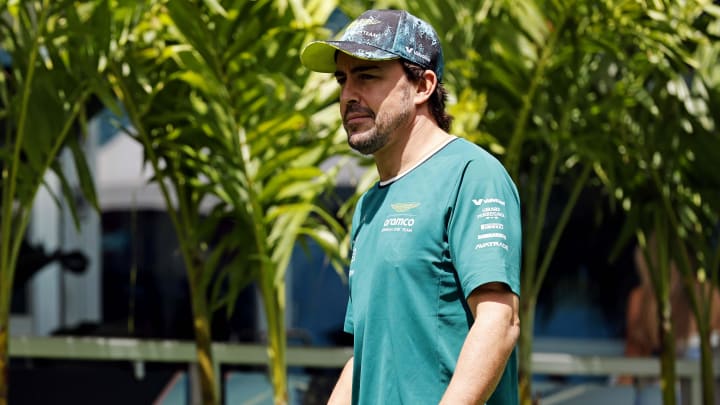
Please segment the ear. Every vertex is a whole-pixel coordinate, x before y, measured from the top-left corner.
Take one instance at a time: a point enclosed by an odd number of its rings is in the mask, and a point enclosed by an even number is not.
[[[427,102],[434,91],[438,84],[438,80],[436,74],[431,70],[425,70],[422,76],[416,85],[415,104],[420,105]]]

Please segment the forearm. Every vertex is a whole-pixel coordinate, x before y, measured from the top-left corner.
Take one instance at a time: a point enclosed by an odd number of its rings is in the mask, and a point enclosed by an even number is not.
[[[339,405],[350,404],[352,399],[352,384],[353,362],[352,356],[345,365],[328,401],[328,405]]]
[[[507,361],[513,350],[519,336],[519,321],[513,308],[517,308],[517,297],[513,295],[510,305],[491,300],[477,304],[476,319],[467,336],[459,356],[455,371],[448,387],[442,399],[441,404],[455,405],[462,404],[483,404],[487,401],[494,391],[503,374]]]

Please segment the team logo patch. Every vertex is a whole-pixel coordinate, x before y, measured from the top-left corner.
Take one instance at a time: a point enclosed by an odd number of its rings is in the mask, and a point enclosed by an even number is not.
[[[395,203],[391,204],[391,208],[396,212],[406,212],[411,210],[421,205],[420,204],[419,202],[411,202],[409,203]]]

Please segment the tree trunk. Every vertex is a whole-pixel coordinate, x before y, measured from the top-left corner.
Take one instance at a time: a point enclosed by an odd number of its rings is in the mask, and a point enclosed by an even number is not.
[[[210,319],[204,294],[196,292],[192,296],[194,320],[194,329],[199,373],[201,394],[203,405],[220,405],[219,385],[215,371],[215,363],[213,359],[211,330],[210,325]]]
[[[519,347],[519,380],[520,402],[523,405],[533,405],[532,384],[532,355],[533,333],[534,320],[536,303],[534,298],[528,296],[520,299],[520,315],[521,325]]]
[[[8,405],[9,378],[9,364],[8,341],[9,330],[8,329],[8,317],[4,314],[0,316],[0,390],[0,405]]]
[[[661,362],[661,379],[660,383],[662,391],[663,401],[663,405],[675,405],[677,400],[676,395],[675,382],[677,381],[676,374],[676,360],[675,339],[672,327],[670,301],[669,296],[665,296],[660,302],[659,308],[661,321],[660,328],[661,343],[662,347],[660,360]]]
[[[710,340],[710,335],[709,328],[704,328],[700,331],[701,337],[701,369],[702,391],[703,398],[702,403],[705,405],[715,405],[715,394],[714,385],[715,383],[713,367],[713,355]]]
[[[8,405],[9,385],[9,320],[13,279],[14,273],[9,266],[2,266],[0,269],[0,359],[0,405]]]
[[[274,393],[274,405],[288,405],[288,393],[286,367],[286,350],[287,342],[285,328],[285,292],[284,285],[273,287],[274,277],[264,277],[262,281],[262,292],[264,296],[263,302],[266,314],[268,333],[268,343],[269,371]]]

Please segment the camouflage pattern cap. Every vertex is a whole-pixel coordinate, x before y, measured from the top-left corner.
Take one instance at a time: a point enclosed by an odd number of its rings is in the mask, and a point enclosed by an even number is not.
[[[345,29],[339,40],[329,41],[315,41],[308,44],[301,52],[301,62],[308,68],[315,71],[329,73],[335,73],[335,52],[340,51],[362,60],[390,60],[403,58],[424,68],[435,71],[439,81],[442,77],[444,64],[440,41],[434,29],[426,22],[405,11],[395,10],[370,10],[363,13]]]

